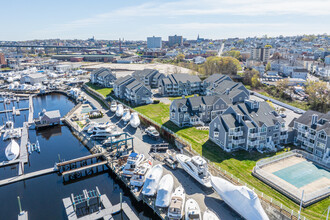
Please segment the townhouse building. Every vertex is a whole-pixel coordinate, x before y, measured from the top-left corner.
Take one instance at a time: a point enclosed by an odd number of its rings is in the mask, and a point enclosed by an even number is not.
[[[166,76],[165,75],[157,70],[151,69],[145,69],[143,70],[138,70],[133,72],[132,75],[135,78],[141,82],[146,86],[150,86],[152,88],[158,88],[159,85],[161,80],[162,79]]]
[[[90,76],[91,83],[100,85],[104,87],[112,88],[113,86],[113,84],[116,79],[116,75],[108,68],[100,68],[98,69],[93,71]]]
[[[119,98],[125,100],[129,102],[133,105],[139,105],[148,104],[152,103],[152,94],[151,89],[147,86],[146,86],[141,82],[133,77],[129,75],[125,76],[118,79],[114,82],[114,95]]]
[[[249,151],[249,150],[256,149],[260,151],[269,150],[276,151],[276,146],[287,143],[288,137],[288,130],[285,126],[285,122],[274,110],[267,102],[261,102],[250,100],[245,100],[244,103],[240,103],[235,105],[229,106],[222,114],[215,117],[211,122],[209,126],[209,136],[210,140],[219,146],[225,151],[229,152],[241,149]]]
[[[194,97],[178,99],[173,100],[170,106],[170,120],[175,124],[180,127],[189,126],[203,125],[207,124],[214,118],[228,108],[229,104],[224,101],[225,100],[218,96],[199,96],[195,95]]]
[[[159,91],[161,95],[166,96],[180,96],[185,95],[200,94],[202,91],[202,83],[201,79],[197,76],[196,75],[184,74],[172,74],[165,78],[162,78],[159,85]]]
[[[315,111],[309,110],[302,115],[294,121],[294,126],[293,128],[295,133],[294,144],[311,153],[319,157],[323,158],[326,162],[330,163],[330,112],[326,113],[326,114]]]

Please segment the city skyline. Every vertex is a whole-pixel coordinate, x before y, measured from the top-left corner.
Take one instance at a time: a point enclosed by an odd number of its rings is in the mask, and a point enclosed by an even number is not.
[[[165,1],[153,1],[145,0],[137,2],[131,0],[125,1],[124,5],[118,2],[100,0],[92,5],[89,1],[72,2],[58,1],[54,3],[37,0],[32,2],[19,1],[2,3],[2,10],[0,17],[4,22],[0,36],[0,40],[4,41],[15,40],[52,39],[86,39],[93,36],[97,39],[115,40],[121,38],[128,40],[145,40],[149,36],[158,36],[167,41],[168,36],[176,34],[188,39],[196,39],[198,34],[203,38],[220,39],[232,37],[250,37],[266,35],[272,37],[282,35],[289,36],[307,34],[322,34],[328,31],[326,22],[330,17],[330,1],[301,1],[291,0],[269,1],[255,0],[247,2],[239,0],[234,2],[226,0],[217,1],[211,0],[199,1],[195,0]]]

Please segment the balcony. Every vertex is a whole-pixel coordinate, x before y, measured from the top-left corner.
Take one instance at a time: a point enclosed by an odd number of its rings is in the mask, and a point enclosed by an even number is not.
[[[304,141],[304,145],[311,148],[314,148],[314,143],[312,143],[308,141]]]
[[[245,143],[245,139],[239,139],[237,140],[232,140],[232,144],[238,145],[241,144]]]
[[[316,136],[312,134],[308,133],[307,133],[306,137],[310,139],[315,140]]]
[[[249,140],[248,139],[247,144],[252,146],[260,144],[259,143],[259,141],[257,140],[253,141]]]
[[[230,131],[229,134],[231,136],[242,136],[243,135],[243,131]]]
[[[260,136],[260,134],[258,133],[250,133],[249,132],[248,137],[252,138],[256,138]]]
[[[298,132],[300,132],[305,133],[307,130],[303,128],[299,127],[301,128],[298,128]]]
[[[286,135],[280,135],[280,139],[287,139],[288,138],[288,134],[284,134]]]
[[[287,131],[286,127],[280,127],[280,131],[283,132],[283,131]]]

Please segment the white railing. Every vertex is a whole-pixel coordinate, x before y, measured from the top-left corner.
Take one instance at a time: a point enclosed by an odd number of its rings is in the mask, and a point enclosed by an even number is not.
[[[242,136],[243,135],[243,131],[235,131],[237,132],[233,131],[230,131],[229,134],[231,136]]]
[[[259,137],[261,135],[258,133],[250,133],[249,132],[248,137],[253,138]]]
[[[287,139],[288,138],[288,134],[284,135],[280,135],[280,139]]]
[[[259,143],[259,141],[257,140],[253,141],[249,140],[247,142],[248,145],[252,145],[252,146],[260,144]]]
[[[232,143],[235,144],[241,144],[245,143],[245,139],[239,139],[237,140],[232,140]]]

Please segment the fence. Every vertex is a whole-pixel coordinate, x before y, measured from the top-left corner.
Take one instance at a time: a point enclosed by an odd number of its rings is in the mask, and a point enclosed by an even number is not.
[[[292,209],[285,206],[281,203],[275,200],[271,197],[258,190],[244,182],[230,173],[218,166],[206,158],[202,156],[193,149],[191,144],[166,127],[158,123],[146,116],[138,112],[139,116],[147,120],[149,124],[153,124],[161,130],[165,131],[172,135],[175,140],[176,145],[180,148],[182,152],[191,156],[198,155],[205,159],[209,165],[209,169],[211,173],[215,175],[219,175],[233,183],[237,185],[244,185],[249,188],[253,190],[259,197],[263,201],[271,206],[282,214],[289,218],[293,220],[298,220],[299,214]],[[118,102],[127,108],[131,108],[131,107],[116,99],[116,102]],[[301,215],[300,215],[300,219],[307,219]],[[103,97],[104,102],[107,102]]]

